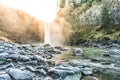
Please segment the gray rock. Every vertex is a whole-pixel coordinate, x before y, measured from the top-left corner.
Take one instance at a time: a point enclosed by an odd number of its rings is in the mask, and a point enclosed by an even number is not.
[[[9,55],[9,53],[3,52],[1,53],[0,54],[0,60],[6,60],[8,55]]]
[[[20,61],[27,62],[25,61],[30,61],[30,57],[27,55],[20,55]]]
[[[89,75],[93,74],[93,69],[89,67],[86,67],[82,69],[82,73],[85,75]]]
[[[79,56],[83,55],[83,53],[82,49],[78,48],[73,48],[73,50],[72,48],[70,53],[74,56]]]
[[[51,60],[47,60],[46,63],[50,66],[55,66],[55,61]]]
[[[81,76],[81,70],[79,68],[75,67],[69,67],[71,66],[66,67],[62,66],[58,66],[58,67],[51,68],[49,71],[49,75],[54,79],[63,80],[80,80]]]
[[[32,72],[36,71],[36,69],[31,66],[26,66],[26,69]]]
[[[110,51],[109,49],[107,53],[111,55],[119,55],[120,57],[120,50],[116,49],[110,49]]]
[[[71,60],[70,62],[69,60],[69,64],[74,67],[81,67],[82,68],[83,67],[83,63],[79,61],[75,60]]]
[[[11,69],[8,69],[7,73],[8,71],[8,73],[13,79],[18,80],[32,80],[32,78],[31,74],[27,71],[23,71],[19,69],[15,69],[9,68]]]
[[[106,52],[109,54],[111,59],[118,60],[120,57],[120,50],[116,49],[111,49]]]
[[[120,63],[117,63],[113,66],[120,68]]]
[[[90,61],[95,62],[99,61],[99,59],[97,57],[93,56],[91,56],[90,59]]]
[[[0,74],[0,80],[11,80],[11,77],[7,74]]]

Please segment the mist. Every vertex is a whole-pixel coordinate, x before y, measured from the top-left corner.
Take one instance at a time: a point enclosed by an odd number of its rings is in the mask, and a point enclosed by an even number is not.
[[[8,38],[16,42],[23,43],[29,43],[44,42],[44,26],[45,28],[44,24],[45,24],[43,21],[35,19],[34,17],[23,11],[17,9],[9,8],[3,5],[0,5],[0,31],[2,31],[8,34],[9,34]],[[62,44],[67,41],[69,40],[69,36],[71,32],[71,27],[70,25],[64,18],[60,17],[56,17],[56,19],[52,22],[50,24],[50,40],[52,44],[58,44],[56,45]]]

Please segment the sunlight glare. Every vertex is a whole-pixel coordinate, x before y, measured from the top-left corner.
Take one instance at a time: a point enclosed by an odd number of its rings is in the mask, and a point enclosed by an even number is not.
[[[33,16],[37,19],[42,20],[48,22],[49,22],[53,21],[56,16],[57,7],[56,2],[57,4],[57,0],[1,0],[2,3],[9,7],[10,7],[22,10]]]

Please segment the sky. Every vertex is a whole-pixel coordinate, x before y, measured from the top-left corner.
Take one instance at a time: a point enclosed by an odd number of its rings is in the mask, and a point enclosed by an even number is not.
[[[3,4],[4,4],[9,7],[19,9],[24,11],[35,17],[37,19],[49,22],[50,21],[54,20],[54,19],[56,15],[57,7],[56,8],[57,4],[57,0],[0,0],[2,3]]]

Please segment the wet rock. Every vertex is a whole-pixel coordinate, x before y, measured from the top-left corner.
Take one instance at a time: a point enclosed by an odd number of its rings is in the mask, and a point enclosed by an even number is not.
[[[105,65],[111,65],[111,63],[109,62],[103,62],[100,64]]]
[[[106,53],[102,55],[105,57],[110,57],[110,54]]]
[[[51,45],[50,44],[46,44],[42,47],[51,47]]]
[[[91,56],[90,59],[90,61],[95,62],[99,61],[99,59],[97,57],[93,56]]]
[[[83,80],[101,80],[97,78],[98,77],[88,76],[86,76],[81,79]]]
[[[85,75],[89,75],[93,74],[93,69],[89,67],[85,67],[82,69],[82,73]]]
[[[49,77],[47,77],[43,80],[54,80],[52,78],[48,76]]]
[[[0,54],[0,61],[5,61],[6,60],[8,55],[9,55],[9,53],[3,52],[1,53]]]
[[[61,51],[66,51],[69,50],[60,46],[56,46],[53,48]]]
[[[69,60],[69,64],[74,67],[81,67],[82,69],[83,65],[80,61],[75,60],[71,60],[70,62]]]
[[[9,68],[13,68],[14,67],[13,63],[7,63],[9,64],[0,65],[0,70],[4,70]]]
[[[12,80],[10,76],[7,74],[0,74],[0,80]]]
[[[31,66],[26,66],[26,69],[32,72],[36,71],[36,69]]]
[[[38,62],[35,60],[36,61],[31,61],[23,63],[26,65],[33,66],[38,66]]]
[[[15,80],[32,80],[32,78],[31,74],[27,71],[23,71],[19,69],[15,69],[9,68],[11,69],[8,69],[7,73]]]
[[[63,52],[61,50],[55,49],[52,51],[56,54],[61,54]]]
[[[50,66],[55,66],[55,61],[51,60],[47,60],[46,63]]]
[[[35,55],[35,57],[37,61],[43,63],[41,62],[45,62],[45,59],[42,57],[38,55]]]
[[[118,49],[111,49],[106,52],[110,55],[110,58],[114,60],[118,60],[120,57],[120,50]]]
[[[54,48],[62,51],[64,49],[60,46],[55,46]]]
[[[30,61],[30,58],[27,54],[26,56],[22,55],[18,58],[20,58],[20,61],[25,62]]]
[[[66,67],[62,66],[57,66],[59,67],[55,67],[50,69],[48,74],[54,79],[63,80],[80,80],[81,76],[81,72],[79,68],[75,67],[69,67],[71,66]]]
[[[49,55],[45,55],[45,58],[50,59],[52,59],[53,55],[51,54],[47,54]]]
[[[12,59],[12,61],[19,61],[20,59],[20,55],[18,54],[10,54],[8,57],[8,59]]]
[[[120,68],[120,63],[117,63],[113,66]]]
[[[120,57],[120,50],[116,49],[110,49],[110,51],[109,49],[107,53],[111,55],[119,55]]]
[[[85,75],[89,75],[93,74],[93,69],[88,65],[84,65],[82,71],[83,74]]]
[[[79,56],[83,55],[83,53],[82,49],[78,48],[73,48],[73,50],[72,48],[70,53],[74,56]]]

